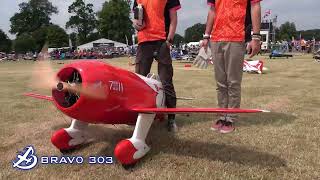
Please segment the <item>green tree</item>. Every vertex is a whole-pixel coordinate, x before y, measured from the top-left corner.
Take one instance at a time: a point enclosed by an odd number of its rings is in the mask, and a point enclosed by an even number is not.
[[[276,35],[276,39],[279,41],[280,40],[290,40],[293,38],[291,37],[296,37],[297,36],[297,32],[295,24],[296,23],[286,22],[280,26],[278,30],[275,31],[279,33]]]
[[[126,38],[127,38],[131,45],[132,40],[131,38],[134,31],[131,20],[130,19],[130,2],[129,4],[127,0],[111,0],[105,2],[102,9],[98,14],[98,31],[100,32],[101,36],[112,40],[124,43],[126,43]]]
[[[185,42],[185,41],[184,37],[179,34],[175,34],[174,36],[173,43],[174,45],[178,45]]]
[[[40,27],[49,25],[51,20],[50,15],[58,13],[57,7],[53,6],[52,3],[47,0],[31,0],[28,2],[24,2],[20,4],[19,5],[20,12],[14,14],[14,16],[10,18],[11,24],[11,26],[10,33],[17,34],[17,37],[18,36],[24,33],[30,33],[35,31]]]
[[[89,34],[93,32],[96,28],[97,21],[96,20],[95,13],[93,9],[93,4],[87,4],[82,0],[77,0],[71,4],[68,8],[68,12],[74,14],[74,15],[70,17],[69,21],[66,24],[66,28],[71,28],[77,31],[79,42],[80,43],[82,44],[88,42],[87,38]]]
[[[69,37],[65,30],[60,27],[61,26],[55,25],[51,25],[47,27],[47,41],[49,45],[49,47],[68,47],[69,45]]]
[[[308,40],[313,40],[314,37],[317,40],[315,41],[319,41],[320,39],[320,29],[314,29],[310,30],[298,31],[297,34],[300,35],[300,33],[302,37]]]
[[[45,26],[38,28],[38,29],[31,33],[31,35],[34,39],[36,43],[36,51],[40,51],[47,40],[47,30],[48,30],[47,26]]]
[[[39,51],[40,51],[45,43],[46,42],[48,42],[49,47],[63,47],[68,46],[68,39],[69,41],[68,35],[65,31],[65,30],[60,27],[60,26],[52,24],[49,24],[51,25],[41,27],[35,31],[31,33],[31,34],[34,39],[36,43],[36,50]]]
[[[0,52],[9,52],[11,50],[11,46],[12,42],[11,41],[5,33],[6,32],[3,32],[0,28]]]
[[[205,24],[198,23],[190,27],[185,30],[185,41],[188,42],[197,42],[201,40],[202,40],[203,36],[206,26]]]
[[[90,33],[87,38],[88,42],[90,42],[100,39],[101,37],[99,32],[93,32],[95,33]]]
[[[35,39],[30,35],[25,33],[18,36],[14,42],[14,48],[17,53],[25,53],[31,51],[33,52],[36,51],[37,48]]]
[[[81,45],[77,43],[77,33],[73,32],[74,33],[69,34],[70,40],[71,38],[72,46],[74,47],[78,47],[76,46]]]

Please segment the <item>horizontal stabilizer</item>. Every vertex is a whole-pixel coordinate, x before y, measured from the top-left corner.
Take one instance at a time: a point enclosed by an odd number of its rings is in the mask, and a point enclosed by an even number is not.
[[[166,114],[175,113],[173,114],[182,113],[254,113],[267,112],[271,112],[266,110],[252,109],[242,109],[224,108],[133,108],[132,110],[139,113],[158,113],[156,114],[162,113]]]
[[[33,93],[25,93],[24,96],[26,96],[38,99],[50,101],[53,101],[53,98],[51,96],[47,96]]]

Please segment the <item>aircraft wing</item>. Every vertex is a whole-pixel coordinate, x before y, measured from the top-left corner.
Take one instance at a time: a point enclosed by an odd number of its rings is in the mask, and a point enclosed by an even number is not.
[[[43,95],[32,93],[25,93],[24,96],[32,97],[38,99],[50,101],[53,101],[53,98],[50,96]]]
[[[139,113],[149,113],[166,114],[175,113],[173,114],[182,113],[256,113],[265,112],[269,112],[271,111],[256,109],[241,109],[223,108],[133,108],[132,110]]]

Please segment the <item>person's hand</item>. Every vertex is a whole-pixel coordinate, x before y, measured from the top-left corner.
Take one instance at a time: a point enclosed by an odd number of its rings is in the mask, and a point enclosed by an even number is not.
[[[202,57],[198,55],[195,59],[193,63],[193,65],[194,65],[199,68],[202,69],[207,69],[208,65],[208,60],[207,60]]]
[[[251,40],[247,46],[247,51],[249,54],[249,58],[251,58],[256,55],[257,55],[261,48],[260,41],[261,40],[257,40],[253,39],[254,40]]]
[[[166,44],[166,46],[170,49],[172,45],[167,39]]]
[[[206,53],[207,51],[208,46],[209,42],[209,39],[203,39],[200,44],[200,48],[203,47],[204,47]]]
[[[211,56],[212,54],[211,55],[211,50],[205,49],[205,46],[202,45],[202,41],[200,42],[202,46],[203,47],[201,47],[197,56],[195,59],[193,64],[197,67],[201,69],[205,69],[207,68],[210,61]],[[208,42],[207,44],[207,48],[209,46]]]
[[[145,28],[145,23],[144,20],[142,24],[139,24],[137,20],[134,19],[133,22],[133,27],[138,31],[139,31]]]

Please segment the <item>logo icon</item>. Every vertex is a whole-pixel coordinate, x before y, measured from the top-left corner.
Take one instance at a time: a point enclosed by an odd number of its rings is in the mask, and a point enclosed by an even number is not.
[[[36,166],[38,161],[38,159],[36,155],[35,156],[35,151],[33,147],[31,146],[26,146],[23,151],[18,154],[16,158],[13,162],[13,167],[16,168],[23,170],[29,170]]]

